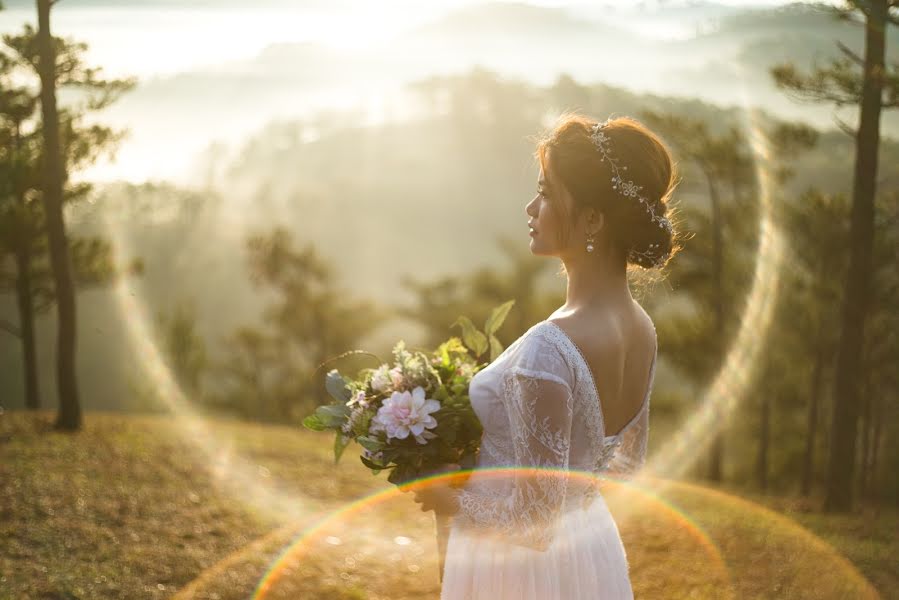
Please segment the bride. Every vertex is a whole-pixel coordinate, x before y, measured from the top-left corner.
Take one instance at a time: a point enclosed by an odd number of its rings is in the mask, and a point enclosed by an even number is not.
[[[540,169],[536,196],[526,205],[532,253],[561,258],[567,278],[567,302],[549,317],[529,329],[471,381],[470,400],[484,428],[477,467],[462,490],[439,484],[416,492],[416,502],[429,509],[455,515],[447,545],[441,599],[587,599],[612,600],[633,598],[627,558],[615,521],[591,477],[606,472],[619,478],[633,476],[645,461],[649,423],[649,399],[655,372],[657,343],[653,321],[631,295],[626,275],[629,263],[648,269],[663,267],[676,250],[674,230],[667,216],[669,198],[676,186],[675,165],[664,143],[641,123],[626,116],[600,122],[569,114],[536,146]]]

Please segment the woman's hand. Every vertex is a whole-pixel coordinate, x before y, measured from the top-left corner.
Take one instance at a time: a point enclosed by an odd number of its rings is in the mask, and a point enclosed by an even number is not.
[[[450,485],[450,481],[447,478],[419,484],[413,491],[415,502],[421,504],[421,511],[433,510],[439,514],[452,515],[456,514],[459,509],[458,490]],[[443,473],[451,473],[461,469],[459,464],[448,464],[440,466],[428,475],[437,475]]]

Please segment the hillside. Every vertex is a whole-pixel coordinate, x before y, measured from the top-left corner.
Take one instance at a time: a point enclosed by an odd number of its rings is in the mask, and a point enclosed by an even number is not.
[[[333,466],[327,437],[281,427],[214,420],[203,424],[166,415],[123,416],[88,412],[84,432],[71,436],[48,431],[49,413],[5,412],[0,417],[0,598],[248,598],[255,589],[267,589],[266,598],[431,598],[437,593],[432,520],[402,494],[381,493],[384,477],[373,477],[353,460],[351,448],[338,468]],[[628,489],[610,482],[606,496],[625,542],[638,598],[876,598],[857,569],[874,582],[885,596],[898,585],[896,564],[898,512],[826,518],[786,499],[758,498],[760,505],[728,492],[649,479]],[[791,519],[812,527],[821,539]],[[836,552],[848,554],[854,566]]]

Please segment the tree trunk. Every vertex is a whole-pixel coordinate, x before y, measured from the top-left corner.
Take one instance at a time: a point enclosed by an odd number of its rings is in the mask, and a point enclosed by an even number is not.
[[[874,206],[879,144],[879,126],[882,98],[886,19],[888,10],[887,0],[874,0],[868,3],[870,13],[866,20],[865,61],[859,128],[857,134],[851,217],[849,267],[845,285],[842,312],[842,326],[836,364],[831,447],[825,503],[825,510],[846,512],[852,509],[852,494],[856,445],[861,352],[868,297],[872,275],[872,258],[874,227]]]
[[[761,415],[759,445],[759,450],[757,462],[757,479],[759,487],[761,491],[767,491],[768,485],[768,459],[770,436],[770,396],[764,393],[761,400]]]
[[[869,476],[868,466],[869,460],[870,429],[871,423],[870,415],[871,403],[870,398],[871,386],[869,384],[864,386],[864,390],[862,402],[863,407],[861,420],[862,440],[860,451],[859,497],[863,499],[866,497],[867,488],[867,484]]]
[[[819,345],[815,360],[810,388],[811,392],[808,414],[806,443],[801,490],[802,496],[806,497],[810,496],[814,469],[814,453],[817,436],[818,415],[820,402],[820,394],[822,374],[824,362],[824,352]]]
[[[16,288],[23,356],[23,368],[25,387],[25,407],[29,410],[38,410],[40,405],[36,353],[36,344],[34,332],[34,308],[31,290],[30,268],[31,257],[27,249],[22,249],[15,254],[17,273]]]
[[[874,399],[874,427],[871,456],[870,473],[871,471],[871,486],[870,493],[871,497],[880,500],[880,492],[879,479],[877,473],[878,461],[882,435],[883,409],[885,403],[882,395]]]
[[[43,199],[46,216],[46,225],[52,269],[54,276],[58,322],[57,367],[57,383],[59,399],[59,410],[55,427],[62,430],[77,430],[81,428],[82,420],[75,369],[76,333],[76,310],[72,270],[62,211],[64,170],[60,145],[59,128],[55,89],[56,85],[56,60],[55,49],[50,30],[50,16],[51,0],[37,0],[38,20],[37,44],[39,73],[41,81],[41,104],[44,146],[43,157]]]
[[[711,225],[713,232],[713,277],[715,292],[715,341],[718,351],[719,357],[723,358],[725,345],[724,332],[724,301],[723,278],[723,224],[719,194],[711,176],[707,174],[711,206]],[[722,481],[723,475],[724,436],[722,415],[718,414],[715,423],[716,430],[711,450],[707,478],[712,481],[717,482]]]

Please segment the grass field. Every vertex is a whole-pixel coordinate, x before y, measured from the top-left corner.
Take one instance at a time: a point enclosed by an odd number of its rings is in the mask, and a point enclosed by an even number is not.
[[[201,422],[170,416],[127,416],[104,413],[86,413],[84,430],[74,435],[51,431],[51,413],[0,413],[0,598],[69,599],[118,598],[216,598],[404,599],[436,597],[439,589],[432,514],[420,512],[407,494],[394,493],[383,476],[373,477],[354,457],[352,447],[337,468],[331,459],[330,437],[300,430],[219,420]],[[626,545],[636,598],[899,598],[899,512],[864,510],[852,515],[826,515],[795,499],[741,495],[729,490],[646,478],[629,486],[611,484],[605,493]]]

